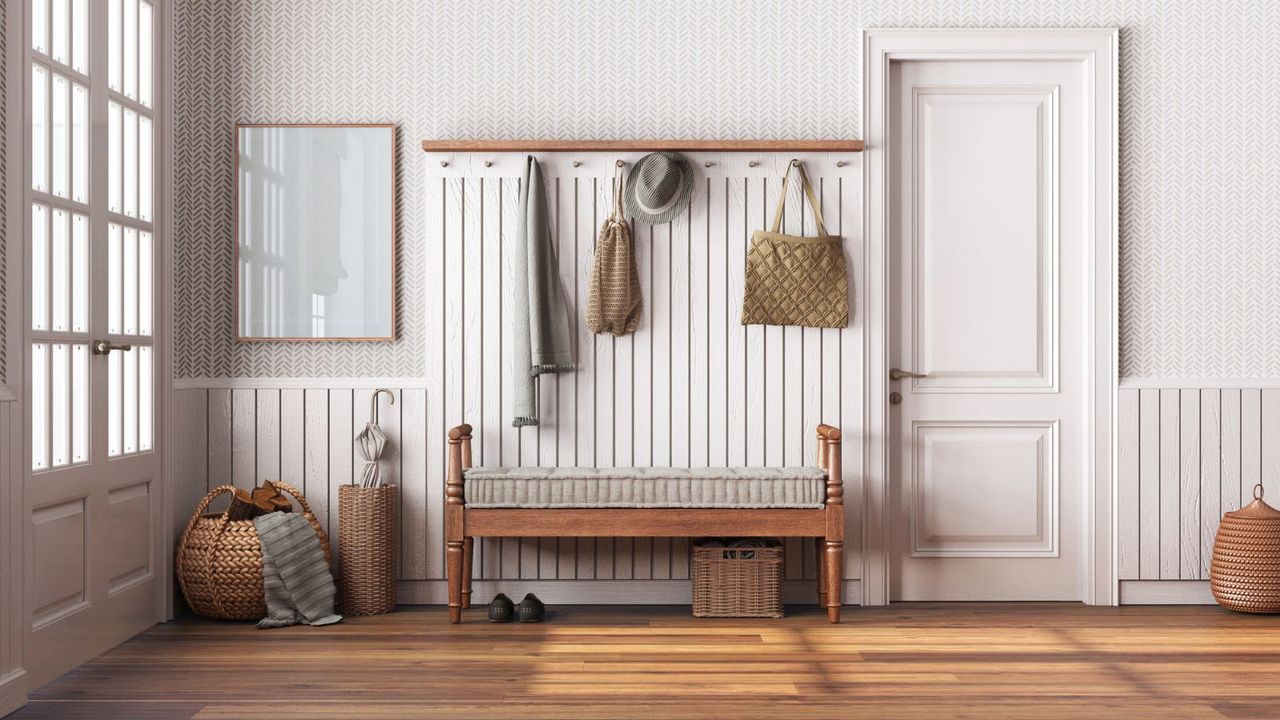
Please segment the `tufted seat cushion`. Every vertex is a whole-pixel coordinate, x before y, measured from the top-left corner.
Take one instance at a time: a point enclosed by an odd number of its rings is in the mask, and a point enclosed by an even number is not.
[[[826,472],[819,467],[760,468],[675,468],[641,467],[597,468],[571,467],[483,467],[464,470],[464,499],[469,508],[819,508],[824,506]]]

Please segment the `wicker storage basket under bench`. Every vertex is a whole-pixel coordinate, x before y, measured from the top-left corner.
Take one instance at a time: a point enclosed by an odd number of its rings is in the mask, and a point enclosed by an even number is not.
[[[784,574],[784,548],[775,540],[761,547],[695,543],[692,549],[693,616],[698,617],[784,617],[781,588]]]

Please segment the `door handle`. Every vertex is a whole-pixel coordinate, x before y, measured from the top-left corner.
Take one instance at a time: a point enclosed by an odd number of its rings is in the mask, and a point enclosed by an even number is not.
[[[889,379],[892,381],[899,381],[903,379],[910,378],[915,379],[926,378],[928,374],[909,371],[896,368],[892,368],[889,373]]]
[[[106,355],[113,351],[130,351],[134,347],[130,344],[114,344],[105,340],[95,340],[92,345],[92,352],[96,355]]]

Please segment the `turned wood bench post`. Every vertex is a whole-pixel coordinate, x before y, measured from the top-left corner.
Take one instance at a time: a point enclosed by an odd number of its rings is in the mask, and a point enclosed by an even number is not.
[[[818,427],[820,461],[827,472],[825,511],[826,516],[823,561],[820,565],[820,575],[825,591],[821,599],[826,605],[829,622],[839,623],[841,606],[844,528],[844,510],[841,453],[841,433],[839,429],[823,424]]]
[[[472,429],[470,425],[464,424],[448,430],[449,462],[446,483],[445,517],[446,557],[449,614],[451,623],[459,623],[461,619],[461,610],[470,603],[470,539],[465,536],[463,470],[471,465],[471,449],[470,444]]]

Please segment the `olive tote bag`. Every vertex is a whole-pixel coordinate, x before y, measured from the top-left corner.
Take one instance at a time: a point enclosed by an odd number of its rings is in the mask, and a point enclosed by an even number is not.
[[[811,327],[846,328],[849,321],[849,288],[846,263],[841,238],[827,233],[816,197],[801,162],[792,160],[783,179],[781,192],[770,230],[755,231],[746,259],[745,288],[741,321],[743,325],[787,325]],[[782,215],[787,195],[787,185],[792,167],[797,169],[815,221],[817,237],[787,235],[780,232]]]

